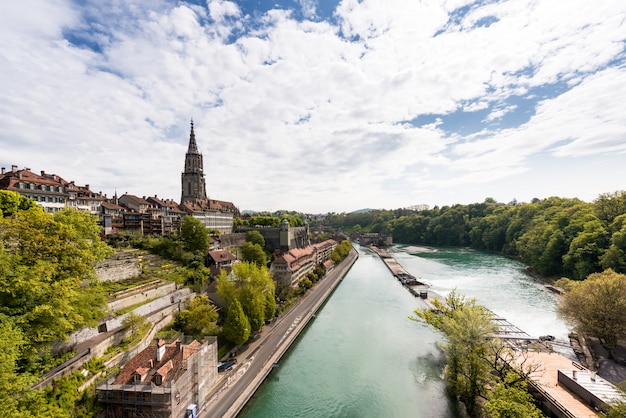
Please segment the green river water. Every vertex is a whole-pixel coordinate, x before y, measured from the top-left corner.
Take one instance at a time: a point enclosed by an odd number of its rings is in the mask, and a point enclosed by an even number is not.
[[[437,346],[440,335],[420,324],[408,319],[414,309],[423,307],[421,300],[414,297],[398,283],[378,257],[368,249],[359,248],[360,257],[341,283],[313,320],[241,412],[240,417],[352,417],[356,418],[405,417],[461,417],[456,405],[447,397],[441,377],[444,359]],[[534,336],[550,334],[561,340],[567,340],[567,327],[555,314],[555,296],[525,272],[522,264],[500,256],[461,249],[438,249],[430,252],[423,249],[394,247],[390,252],[407,271],[431,284],[431,290],[444,296],[456,287],[458,293],[477,298],[478,302]]]

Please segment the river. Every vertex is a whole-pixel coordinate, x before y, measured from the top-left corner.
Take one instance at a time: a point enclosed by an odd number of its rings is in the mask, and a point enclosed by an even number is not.
[[[401,286],[378,257],[368,249],[359,248],[360,257],[330,298],[246,406],[239,416],[244,417],[461,417],[456,404],[446,396],[444,383],[441,377],[444,359],[436,343],[442,340],[439,334],[423,325],[408,319],[414,309],[424,307],[423,303]],[[526,273],[522,264],[500,256],[463,249],[444,249],[428,250],[412,247],[393,247],[390,252],[406,270],[432,284],[432,291],[444,296],[453,290],[470,297],[534,336],[550,334],[562,340],[567,340],[567,327],[555,314],[555,296]]]

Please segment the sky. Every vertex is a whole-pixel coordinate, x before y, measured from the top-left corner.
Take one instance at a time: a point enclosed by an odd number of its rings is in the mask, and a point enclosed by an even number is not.
[[[100,0],[19,0],[0,3],[0,165],[53,173],[109,195],[126,193],[179,200],[191,119],[203,159],[209,198],[233,202],[241,210],[292,210],[309,213],[348,212],[365,208],[393,209],[425,204],[429,207],[482,202],[488,197],[504,203],[556,196],[592,201],[600,195],[626,189],[626,1],[540,0],[481,1],[461,0],[242,0],[238,1]]]

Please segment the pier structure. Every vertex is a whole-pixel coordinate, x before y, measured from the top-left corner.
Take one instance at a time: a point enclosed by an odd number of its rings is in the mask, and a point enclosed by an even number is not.
[[[413,296],[422,298],[423,299],[428,299],[428,290],[431,285],[417,278],[406,271],[389,252],[372,245],[368,247],[377,254],[388,268],[393,275]]]

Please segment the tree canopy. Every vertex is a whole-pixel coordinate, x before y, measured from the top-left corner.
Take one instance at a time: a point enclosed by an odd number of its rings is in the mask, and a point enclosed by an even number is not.
[[[26,210],[19,211],[8,217],[0,218],[0,313],[12,318],[24,334],[26,343],[23,350],[22,367],[28,368],[24,362],[28,358],[32,361],[34,355],[56,341],[64,341],[72,330],[84,325],[94,325],[103,314],[106,300],[95,276],[95,264],[113,251],[100,240],[98,227],[92,214],[71,209],[65,209],[52,215],[45,212],[37,205]]]
[[[492,320],[492,314],[481,306],[477,305],[474,299],[467,299],[453,290],[444,301],[432,299],[434,309],[416,309],[410,319],[426,324],[442,332],[448,342],[443,347],[446,353],[446,364],[444,373],[450,392],[463,402],[470,416],[487,416],[497,418],[502,418],[522,416],[527,417],[542,417],[541,412],[534,406],[531,395],[526,392],[525,379],[537,366],[516,361],[517,354],[496,337],[497,326]]]
[[[186,308],[182,310],[175,318],[174,327],[179,330],[183,331],[185,334],[200,338],[211,335],[217,335],[219,328],[217,324],[218,314],[216,307],[210,301],[207,295],[202,295],[194,298]]]
[[[275,290],[275,284],[267,267],[248,262],[243,262],[233,265],[232,273],[228,275],[223,271],[217,281],[217,294],[230,305],[236,300],[241,306],[250,326],[250,330],[254,332],[261,329],[266,319],[270,319],[274,314],[276,307],[276,303],[274,294]]]
[[[181,224],[180,236],[187,250],[194,252],[204,253],[209,249],[210,243],[210,238],[209,231],[202,222],[198,219],[188,215],[185,215]]]
[[[617,273],[611,269],[598,273],[594,273],[588,276],[585,281],[574,283],[571,290],[563,295],[559,307],[559,313],[584,335],[597,337],[609,352],[609,356],[613,357],[613,351],[616,347],[619,340],[626,339],[626,275]]]
[[[491,319],[491,314],[471,300],[458,295],[453,291],[443,302],[437,299],[433,300],[434,310],[428,309],[416,310],[414,320],[425,323],[443,332],[447,340],[445,347],[447,363],[445,370],[445,374],[449,389],[455,395],[464,403],[470,416],[475,416],[478,409],[477,399],[481,396],[485,396],[486,386],[491,378],[489,371],[489,363],[485,361],[489,348],[488,340],[493,338],[496,328]]]
[[[259,266],[267,266],[267,256],[262,246],[258,244],[250,242],[245,242],[241,247],[241,257],[242,261],[246,262],[250,262],[255,264]]]
[[[5,190],[0,190],[0,217],[7,217],[12,215],[17,212],[29,209],[36,206],[35,201],[20,194],[16,192]]]
[[[392,233],[394,242],[438,246],[468,246],[475,249],[499,252],[519,259],[541,275],[551,277],[567,277],[581,281],[590,274],[610,268],[619,273],[626,273],[626,190],[613,193],[601,195],[593,202],[589,203],[576,199],[552,197],[527,203],[511,202],[504,204],[487,197],[484,202],[465,205],[458,204],[423,210],[400,209],[392,210],[375,210],[358,213],[331,215],[327,222],[330,226],[348,231],[377,232],[385,231]]]
[[[3,215],[0,220],[0,400],[3,406],[3,417],[32,417],[37,416],[72,417],[76,390],[63,392],[30,390],[34,377],[50,367],[50,349],[53,343],[66,340],[70,332],[84,325],[93,325],[104,315],[105,297],[95,275],[95,264],[113,251],[101,241],[95,217],[88,213],[68,208],[52,214],[44,212],[42,208],[10,193],[0,191],[0,204]],[[48,396],[57,396],[53,403]],[[69,404],[67,409],[60,404]]]
[[[227,314],[223,327],[223,335],[226,340],[236,344],[243,344],[248,340],[251,330],[249,321],[245,314],[239,301],[235,299],[230,305]]]

